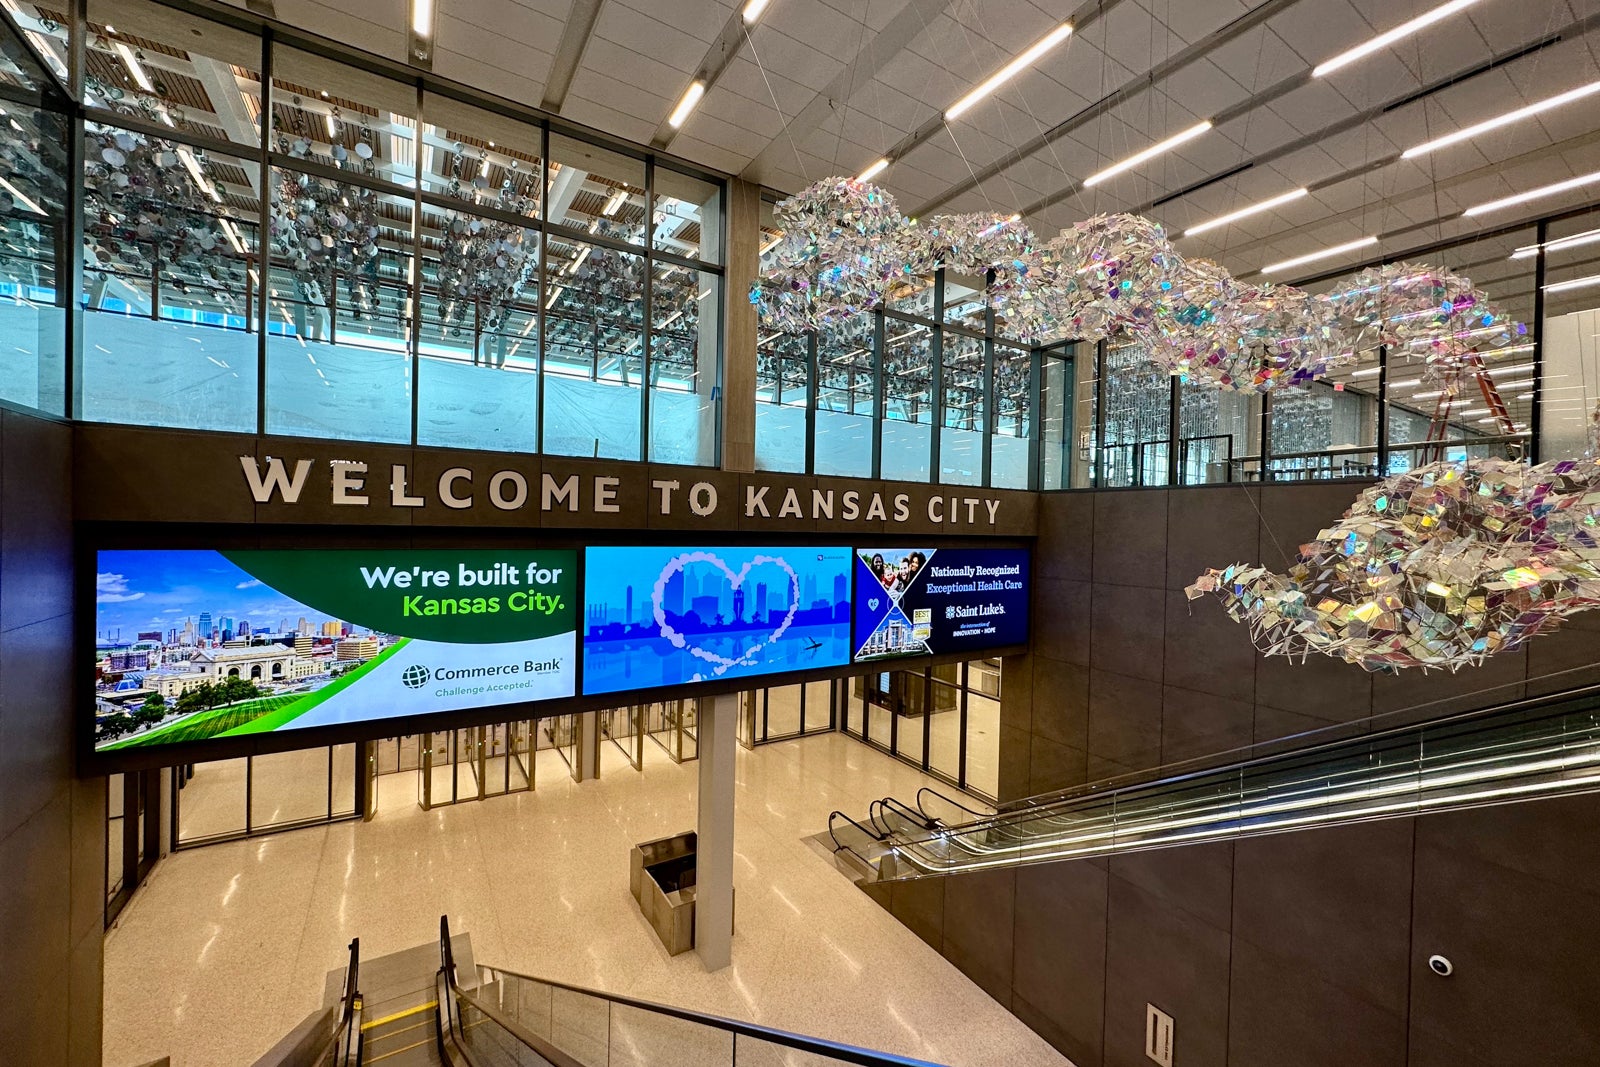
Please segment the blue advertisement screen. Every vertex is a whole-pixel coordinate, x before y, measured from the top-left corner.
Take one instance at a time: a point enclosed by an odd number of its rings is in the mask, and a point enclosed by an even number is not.
[[[855,563],[854,662],[863,662],[892,657],[977,652],[991,648],[1026,643],[1028,636],[1029,591],[1029,555],[1025,549],[857,549]]]
[[[850,658],[850,549],[829,547],[729,548],[595,547],[587,548],[583,632],[584,694],[599,694],[709,680],[841,666]]]

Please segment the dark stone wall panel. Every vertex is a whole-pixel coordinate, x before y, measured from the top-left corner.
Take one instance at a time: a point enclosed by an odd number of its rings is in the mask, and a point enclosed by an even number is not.
[[[1380,1067],[1407,1067],[1407,1040],[1405,1015],[1386,1011],[1304,970],[1297,961],[1287,960],[1249,942],[1235,940],[1230,979],[1227,1066],[1232,1067]]]
[[[1017,871],[1015,955],[1012,1010],[1079,1066],[1101,1062],[1106,939],[1107,870],[1090,862],[1078,861],[1022,868]]]
[[[953,964],[1005,1007],[1009,1007],[1013,965],[1013,940],[1015,929],[1015,885],[1017,872],[1013,869],[959,875],[944,879],[944,917],[942,954]]]
[[[1161,589],[1097,584],[1092,591],[1092,654],[1089,662],[1097,669],[1161,682],[1163,675],[1165,608],[1166,593]]]
[[[1093,531],[1093,581],[1099,584],[1163,588],[1166,583],[1167,512],[1169,490],[1124,490],[1096,492]]]

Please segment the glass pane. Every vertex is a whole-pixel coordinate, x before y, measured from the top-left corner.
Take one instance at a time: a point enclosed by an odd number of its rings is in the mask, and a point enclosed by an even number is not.
[[[895,673],[894,707],[897,723],[895,750],[898,755],[920,764],[924,755],[924,733],[928,716],[924,676],[919,672],[901,671]]]
[[[355,782],[357,753],[360,746],[353,744],[334,746],[331,751],[332,783],[331,801],[332,805],[330,814],[335,817],[354,813],[356,809]]]
[[[445,210],[423,204],[424,248],[421,338],[419,344],[418,444],[526,452],[537,451],[539,235],[536,230],[470,212],[473,194],[470,186],[456,188],[464,206]],[[504,199],[490,196],[489,206],[501,207]]]
[[[826,731],[832,727],[832,709],[831,704],[833,683],[828,681],[805,683],[804,716],[804,731],[809,732]]]
[[[758,470],[805,472],[805,444],[809,365],[809,336],[774,332],[759,337],[757,350],[755,463]]]
[[[246,826],[246,781],[249,756],[233,759],[195,764],[195,773],[180,792],[178,802],[178,843],[187,843],[213,836],[244,833]]]
[[[258,165],[240,158],[201,151],[183,143],[90,122],[85,124],[84,220],[85,246],[83,341],[81,350],[82,418],[99,421],[246,432],[256,429],[258,348],[254,281],[259,260]]]
[[[954,779],[959,779],[961,738],[962,729],[959,688],[934,682],[931,687],[929,711],[929,747],[928,758],[930,768]]]
[[[277,48],[274,53],[273,148],[279,153],[342,169],[354,169],[370,177],[406,188],[416,187],[415,123],[416,95],[413,87],[360,68],[289,48]]]
[[[1029,443],[1035,431],[1031,395],[1034,360],[1030,352],[997,344],[994,348],[994,409],[991,420],[991,474],[989,484],[995,487],[1025,489],[1029,487]]]
[[[143,0],[91,0],[85,46],[85,102],[89,107],[142,112],[145,118],[249,147],[259,145],[261,41],[257,36],[205,21],[197,16]]]
[[[1167,481],[1167,455],[1171,434],[1171,377],[1149,362],[1142,346],[1135,344],[1107,346],[1104,395],[1106,410],[1101,476],[1103,486],[1164,485]]]
[[[268,432],[329,438],[401,442],[411,441],[412,371],[409,310],[412,274],[410,250],[411,198],[274,167],[272,196],[275,220],[269,311],[266,396]]]
[[[964,327],[975,332],[984,332],[986,327],[987,301],[984,278],[960,275],[946,272],[944,276],[944,300],[943,311],[945,323]]]
[[[1546,249],[1545,317],[1542,336],[1543,366],[1540,459],[1547,461],[1583,455],[1592,445],[1591,416],[1600,397],[1600,276],[1600,208],[1548,225]],[[1526,426],[1533,397],[1531,354],[1516,353],[1497,366],[1491,375],[1515,420]],[[1525,253],[1530,240],[1524,240],[1504,265],[1517,273],[1506,278],[1505,285],[1518,294],[1529,290],[1533,258]],[[1519,310],[1526,302],[1505,301]]]
[[[644,257],[551,234],[547,250],[545,296],[547,346],[544,421],[544,451],[551,454],[640,460],[641,384],[645,338],[642,324]]]
[[[14,36],[8,28],[0,32],[0,84],[31,92],[39,92],[51,87],[49,77],[41,66],[39,56],[43,59],[60,84],[65,85],[69,81],[65,61],[68,51],[68,27],[56,5],[12,2],[6,6],[23,33],[20,39]]]
[[[987,419],[985,389],[985,342],[977,338],[945,332],[941,404],[940,481],[951,484],[976,485],[981,483],[983,440]]]
[[[1072,420],[1075,411],[1072,393],[1076,361],[1053,352],[1044,354],[1040,387],[1041,422],[1040,475],[1039,490],[1063,489],[1072,485],[1073,452],[1074,438]],[[1067,346],[1065,351],[1072,352],[1078,346]],[[1092,359],[1092,348],[1086,348]],[[1000,468],[996,459],[996,472]]]
[[[537,218],[542,200],[541,128],[443,96],[428,93],[424,106],[423,191],[492,207],[513,213]]]
[[[721,262],[721,186],[683,175],[667,167],[657,166],[654,173],[655,203],[652,248],[682,257],[714,263]]]
[[[884,322],[884,353],[882,363],[885,397],[882,430],[882,478],[925,482],[930,481],[931,447],[934,412],[932,389],[933,357],[933,331],[930,326],[886,318]]]
[[[875,421],[872,316],[861,315],[817,332],[817,409],[815,415],[815,474],[850,476],[871,476],[872,436]]]
[[[251,789],[251,830],[257,831],[274,826],[326,818],[329,813],[329,792],[330,748],[318,748],[253,756]]]
[[[1000,706],[998,700],[969,689],[967,696],[967,725],[966,788],[990,798],[997,797],[1000,750]]]
[[[58,271],[63,265],[65,224],[67,121],[64,115],[14,106],[0,109],[0,118],[9,126],[0,145],[0,337],[0,399],[59,415],[65,414],[65,295],[60,291]]]
[[[656,264],[652,290],[652,345],[650,369],[650,461],[704,467],[715,463],[717,392],[720,381],[720,279],[714,275],[668,264]]]
[[[802,685],[793,685],[766,689],[766,740],[788,736],[801,733],[801,701]]]
[[[125,875],[124,858],[124,815],[125,793],[124,776],[120,772],[107,777],[107,899],[113,898],[122,887]]]
[[[599,233],[630,244],[644,245],[647,220],[644,192],[644,161],[554,133],[550,138],[550,166],[548,200],[549,219],[552,224]]]
[[[1261,397],[1257,394],[1185,385],[1179,382],[1180,399],[1179,484],[1192,485],[1243,480],[1247,458],[1258,450]]]

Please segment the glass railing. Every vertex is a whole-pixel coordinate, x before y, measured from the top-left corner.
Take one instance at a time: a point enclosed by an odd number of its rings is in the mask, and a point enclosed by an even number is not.
[[[1399,726],[1381,732],[1147,782],[1026,803],[999,814],[925,832],[900,830],[884,836],[879,877],[890,878],[1020,865],[1177,844],[1227,839],[1341,822],[1408,815],[1433,810],[1600,789],[1600,686],[1591,686],[1421,725]]]
[[[833,1064],[852,1064],[867,1067],[934,1067],[924,1062],[625,997],[614,996],[479,965],[475,975],[458,975],[451,954],[448,921],[441,917],[441,1025],[472,1067],[651,1067],[662,1064],[691,1064],[697,1067],[822,1067]]]

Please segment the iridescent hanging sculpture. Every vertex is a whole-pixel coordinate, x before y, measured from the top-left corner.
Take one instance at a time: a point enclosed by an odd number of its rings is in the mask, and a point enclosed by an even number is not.
[[[896,282],[926,276],[939,269],[975,276],[993,273],[986,297],[1007,334],[1024,342],[1126,340],[1138,343],[1159,369],[1201,386],[1258,393],[1307,385],[1377,345],[1424,358],[1447,394],[1454,396],[1465,376],[1482,374],[1484,355],[1525,334],[1523,325],[1508,321],[1468,279],[1434,267],[1400,263],[1372,269],[1330,296],[1313,296],[1295,288],[1241,282],[1215,263],[1179,256],[1158,224],[1130,213],[1094,216],[1043,242],[1014,218],[988,214],[936,216],[921,224],[901,218],[889,194],[853,179],[830,178],[777,205],[777,220],[784,234],[763,261],[761,277],[750,293],[766,328],[806,333],[877,307]]]
[[[891,283],[908,273],[905,243],[909,223],[900,213],[892,195],[878,187],[839,176],[818,182],[776,205],[776,222],[784,234],[763,258],[760,278],[749,294],[765,324],[789,332],[806,332],[877,307]]]
[[[1186,590],[1191,600],[1212,592],[1234,619],[1247,623],[1261,652],[1301,659],[1312,653],[1333,656],[1375,672],[1415,667],[1455,670],[1518,647],[1537,634],[1552,631],[1568,616],[1600,604],[1600,461],[1590,458],[1531,466],[1506,460],[1484,459],[1434,463],[1389,478],[1364,491],[1340,521],[1300,548],[1297,562],[1285,576],[1245,563],[1207,572]]]

